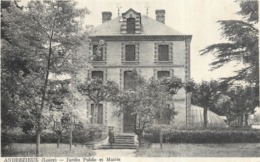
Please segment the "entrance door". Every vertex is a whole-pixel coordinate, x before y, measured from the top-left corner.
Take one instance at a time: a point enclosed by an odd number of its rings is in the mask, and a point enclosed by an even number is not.
[[[126,133],[134,133],[135,118],[131,113],[128,108],[127,110],[126,108],[126,110],[123,117],[123,132]],[[135,90],[136,88],[137,82],[136,77],[137,79],[137,73],[136,73],[132,71],[125,71],[124,74],[124,89],[127,90]]]
[[[134,133],[135,117],[132,115],[131,115],[129,111],[127,111],[124,113],[123,120],[123,132],[126,133]]]

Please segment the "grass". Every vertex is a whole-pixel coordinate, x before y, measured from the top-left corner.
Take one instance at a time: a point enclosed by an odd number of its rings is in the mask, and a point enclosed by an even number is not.
[[[56,144],[41,144],[40,147],[40,156],[49,157],[84,157],[91,156],[95,155],[95,152],[89,148],[88,148],[85,146],[81,145],[73,146],[71,151],[69,151],[69,145],[67,144],[60,144],[60,146],[58,149]],[[12,145],[12,147],[2,152],[2,156],[7,157],[33,157],[35,156],[35,152],[36,144],[26,144],[16,143]]]
[[[154,144],[149,148],[140,148],[138,152],[136,152],[138,158],[139,157],[260,157],[260,143],[235,143],[231,144],[163,144],[163,149],[161,150],[159,144]]]
[[[221,144],[186,144],[163,144],[163,149],[161,150],[159,144],[154,144],[149,148],[140,148],[138,152],[136,152],[136,157],[260,157],[260,143],[243,143]],[[59,149],[55,144],[41,144],[40,149],[41,147],[41,152],[40,156],[49,157],[86,157],[95,155],[94,151],[87,147],[82,145],[73,146],[71,151],[69,151],[69,144],[61,144]],[[2,156],[7,157],[35,157],[35,144],[27,144],[15,143],[11,148],[2,152]]]

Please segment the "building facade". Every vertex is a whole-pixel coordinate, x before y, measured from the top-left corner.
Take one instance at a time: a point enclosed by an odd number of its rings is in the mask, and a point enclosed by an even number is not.
[[[165,25],[165,10],[156,10],[156,20],[153,19],[139,13],[132,9],[113,19],[112,18],[112,12],[102,12],[102,24],[94,28],[94,31],[90,37],[91,41],[90,43],[83,46],[80,51],[89,56],[93,56],[91,63],[93,68],[85,74],[90,78],[98,77],[107,80],[115,81],[122,89],[126,89],[131,81],[129,78],[129,74],[135,69],[139,74],[148,79],[152,77],[159,78],[165,76],[175,76],[182,79],[184,82],[190,79],[190,49],[191,35],[184,35],[176,31]],[[90,122],[104,127],[105,131],[109,126],[113,126],[116,133],[125,133],[133,131],[133,122],[129,114],[122,114],[122,116],[118,117],[113,116],[113,111],[115,108],[111,103],[105,102],[102,103],[95,109],[91,100],[86,101],[87,112],[91,117]],[[174,102],[175,108],[178,113],[173,121],[169,122],[168,124],[172,124],[178,127],[186,126],[189,122],[190,110],[190,98],[182,88],[174,98]],[[102,39],[102,46],[98,45]]]

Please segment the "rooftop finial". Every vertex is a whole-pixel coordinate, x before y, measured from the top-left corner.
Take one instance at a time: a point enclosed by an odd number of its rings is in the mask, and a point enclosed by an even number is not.
[[[122,8],[120,4],[118,3],[117,2],[118,15],[119,17],[120,15],[120,9]]]
[[[150,6],[148,2],[145,3],[146,12],[147,16],[149,14],[149,10]]]

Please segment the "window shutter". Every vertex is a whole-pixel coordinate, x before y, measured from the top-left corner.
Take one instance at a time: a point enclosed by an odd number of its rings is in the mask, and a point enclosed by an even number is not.
[[[160,121],[157,123],[161,124],[164,124],[169,125],[171,120],[171,113],[170,106],[168,103],[167,108],[168,109],[163,109],[162,116],[162,118],[157,119]]]
[[[103,104],[99,104],[98,107],[98,115],[97,118],[98,116],[97,120],[97,124],[103,124]]]
[[[124,74],[124,89],[127,90],[131,89],[134,90],[136,89],[137,79],[137,74],[132,72],[133,71],[125,71]]]
[[[128,18],[127,21],[127,33],[130,34],[135,34],[135,18]]]
[[[135,61],[135,53],[136,53],[135,49],[135,45],[126,45],[125,51],[126,49],[125,54],[125,61]]]
[[[94,111],[94,104],[91,104],[91,123],[94,123],[95,114]]]
[[[159,80],[164,78],[165,77],[169,77],[170,75],[170,71],[158,71],[157,74],[157,79]]]
[[[102,80],[103,80],[104,76],[103,71],[92,71],[92,77],[93,79],[98,78]]]
[[[93,55],[93,61],[102,61],[103,59],[103,48],[102,46],[99,50],[98,47],[98,45],[93,45],[93,53],[94,57]]]
[[[169,61],[169,46],[167,45],[159,45],[158,54],[159,55],[158,60],[161,61]]]

